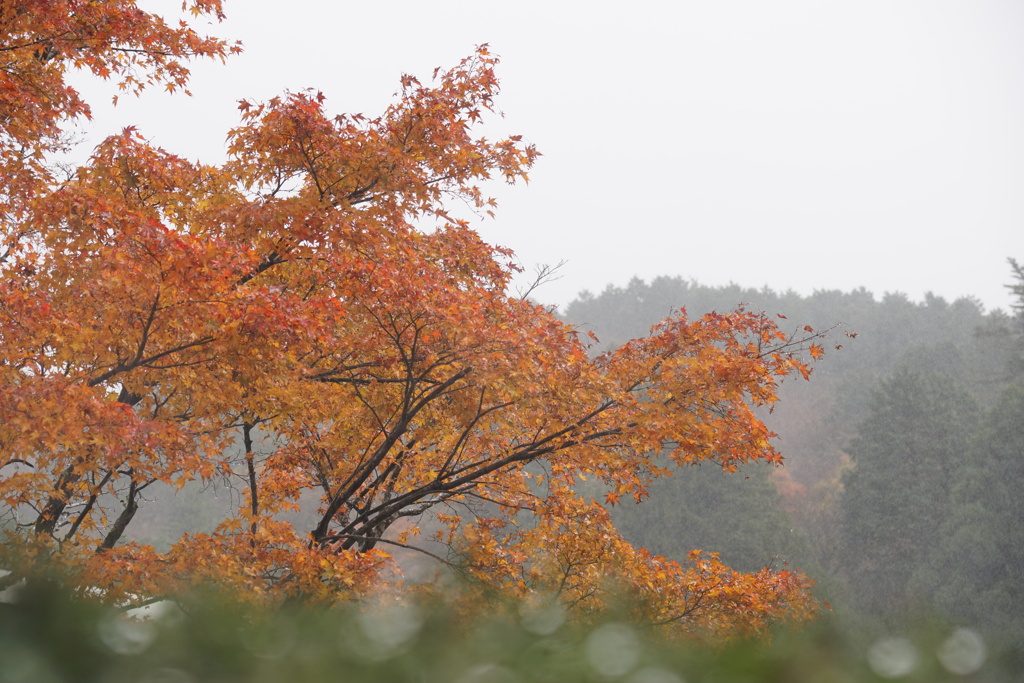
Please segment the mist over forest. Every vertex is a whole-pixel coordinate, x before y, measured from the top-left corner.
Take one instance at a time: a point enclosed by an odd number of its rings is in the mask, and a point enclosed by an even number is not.
[[[898,293],[877,297],[867,290],[817,292],[809,296],[736,286],[710,287],[674,276],[632,281],[623,287],[610,286],[599,294],[583,293],[564,310],[564,319],[599,337],[594,352],[610,349],[649,330],[659,320],[681,308],[691,317],[742,306],[779,315],[783,324],[833,329],[834,344],[815,366],[810,382],[786,380],[774,410],[763,415],[786,461],[782,468],[759,464],[729,475],[708,462],[655,483],[644,505],[623,504],[616,509],[616,521],[630,541],[680,560],[690,548],[717,550],[726,562],[743,570],[786,562],[806,570],[840,619],[875,633],[891,631],[920,619],[937,618],[972,627],[1015,645],[1024,641],[1024,499],[1020,494],[1024,479],[1024,274],[1012,260],[1006,276],[1014,301],[1011,312],[989,311],[971,297],[950,301],[931,295],[917,303]]]

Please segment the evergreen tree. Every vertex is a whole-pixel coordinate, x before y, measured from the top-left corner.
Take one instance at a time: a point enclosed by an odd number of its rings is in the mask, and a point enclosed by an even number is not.
[[[866,417],[857,428],[857,435],[850,448],[854,468],[843,477],[844,491],[840,504],[842,533],[840,559],[848,585],[850,602],[864,615],[898,621],[903,613],[924,607],[932,589],[918,571],[938,543],[939,533],[950,508],[950,495],[971,441],[971,428],[976,422],[977,406],[966,391],[947,377],[903,369],[884,380],[874,394]]]
[[[1016,385],[1004,391],[985,419],[970,460],[962,469],[952,490],[950,512],[941,528],[938,545],[922,572],[925,581],[935,586],[935,604],[942,612],[959,621],[1007,639],[1020,649],[1024,643],[1024,587],[1020,584],[1024,573],[1024,497],[1020,494],[1024,481],[1024,385]]]
[[[1010,291],[1014,300],[1011,306],[1014,316],[1009,322],[1010,334],[1015,343],[1012,343],[1012,358],[1010,366],[1011,375],[1020,381],[1024,376],[1024,265],[1011,258],[1009,261],[1015,281],[1007,286]]]

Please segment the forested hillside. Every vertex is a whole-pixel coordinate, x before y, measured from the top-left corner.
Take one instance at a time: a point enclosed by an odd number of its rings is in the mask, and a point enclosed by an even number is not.
[[[776,315],[792,330],[807,324],[823,329],[835,325],[834,347],[816,367],[811,382],[789,381],[781,390],[781,400],[764,420],[777,434],[784,468],[755,467],[727,476],[708,465],[656,483],[647,504],[620,506],[615,512],[622,529],[634,542],[673,556],[695,547],[720,552],[724,560],[742,568],[786,560],[808,571],[837,610],[864,623],[894,625],[914,614],[940,612],[955,621],[1024,637],[1020,615],[1024,608],[1019,579],[1024,570],[1020,485],[1024,483],[1024,391],[1020,384],[1024,272],[1011,260],[1015,304],[1013,312],[986,312],[975,299],[948,301],[932,295],[917,303],[898,293],[877,297],[863,288],[852,292],[820,291],[809,296],[737,287],[709,287],[679,278],[662,277],[650,282],[634,280],[624,287],[610,286],[599,295],[584,292],[564,310],[564,318],[599,337],[595,352],[615,347],[679,308],[691,317],[743,307]]]

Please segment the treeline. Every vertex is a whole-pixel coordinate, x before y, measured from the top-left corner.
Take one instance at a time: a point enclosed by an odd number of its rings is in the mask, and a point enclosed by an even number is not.
[[[1011,260],[1015,306],[1011,312],[988,312],[974,299],[947,300],[930,295],[918,303],[899,293],[875,298],[868,290],[820,291],[808,296],[771,290],[705,286],[681,278],[635,279],[624,287],[610,286],[598,296],[584,292],[564,310],[564,318],[599,337],[595,352],[635,337],[675,310],[684,309],[692,317],[742,306],[784,316],[782,322],[796,326],[835,327],[833,349],[816,365],[811,383],[793,382],[783,388],[781,402],[763,419],[779,435],[777,445],[786,459],[785,468],[751,467],[730,476],[707,464],[654,483],[648,503],[617,507],[616,520],[631,541],[679,559],[688,549],[718,550],[726,563],[743,570],[786,561],[817,578],[821,595],[843,617],[872,630],[896,627],[922,615],[938,615],[1017,642],[1024,642],[1024,520],[1024,362],[1024,272]]]

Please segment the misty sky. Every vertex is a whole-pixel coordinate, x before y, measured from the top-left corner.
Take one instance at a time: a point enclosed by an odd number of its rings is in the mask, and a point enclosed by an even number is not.
[[[1007,256],[1024,260],[1024,4],[1016,0],[766,0],[588,1],[393,0],[371,4],[314,0],[227,0],[228,22],[208,27],[211,33],[244,41],[246,52],[225,64],[197,64],[190,98],[153,93],[110,109],[111,85],[76,77],[94,106],[95,121],[81,131],[87,146],[129,124],[169,151],[210,162],[222,160],[224,133],[238,122],[236,102],[313,86],[327,95],[330,111],[379,114],[389,101],[404,71],[427,79],[435,66],[451,67],[483,42],[502,58],[500,107],[507,116],[489,125],[487,135],[521,134],[543,152],[527,186],[491,188],[501,203],[497,219],[475,224],[488,241],[514,248],[526,268],[567,259],[562,278],[535,293],[536,299],[564,305],[585,288],[597,293],[610,283],[623,285],[633,276],[677,275],[713,285],[737,284],[802,292],[864,286],[873,292],[902,291],[918,301],[927,290],[945,297],[977,296],[989,309],[1009,306]],[[143,8],[175,8],[179,0],[142,1]]]

